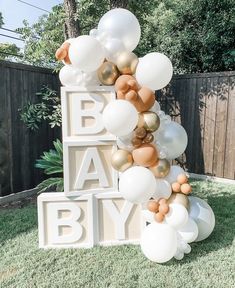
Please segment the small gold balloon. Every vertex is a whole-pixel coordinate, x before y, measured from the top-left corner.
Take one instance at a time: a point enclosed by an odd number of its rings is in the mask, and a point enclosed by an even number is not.
[[[160,119],[158,115],[154,112],[149,111],[145,112],[139,113],[139,118],[138,122],[137,127],[143,127],[149,132],[153,132],[157,130],[159,128],[160,124]]]
[[[170,162],[166,159],[159,159],[159,161],[154,165],[150,167],[149,168],[155,176],[157,178],[162,178],[168,175],[168,174],[170,170]]]
[[[187,196],[181,193],[175,193],[173,192],[167,201],[168,204],[174,203],[183,205],[187,210],[189,207],[189,201]]]
[[[119,171],[122,172],[129,168],[133,165],[133,159],[132,155],[129,151],[123,150],[119,149],[121,150],[117,150],[112,156],[111,161],[112,166],[114,169]]]
[[[122,74],[127,74],[131,75],[135,74],[136,69],[138,62],[139,61],[137,56],[132,52],[129,52],[125,51],[127,52],[123,52],[118,56],[116,64],[117,64],[118,69],[121,73]]]
[[[97,72],[98,76],[99,79],[102,84],[107,85],[114,85],[115,81],[116,81],[120,74],[118,70],[116,65],[111,62],[107,62],[109,61],[105,62],[99,67],[99,68]]]

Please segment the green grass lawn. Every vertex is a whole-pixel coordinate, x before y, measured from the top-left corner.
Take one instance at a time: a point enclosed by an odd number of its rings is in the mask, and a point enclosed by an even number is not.
[[[37,216],[36,206],[32,204],[20,209],[3,209],[0,213],[0,239],[1,243],[0,258],[0,287],[66,287],[97,287],[101,288],[110,287],[132,288],[137,287],[187,287],[202,288],[209,287],[226,288],[235,287],[235,247],[234,243],[235,219],[235,185],[227,185],[201,181],[193,181],[193,194],[206,199],[214,211],[216,220],[215,230],[209,238],[202,242],[192,244],[192,252],[180,261],[172,260],[165,264],[156,264],[146,259],[141,252],[140,247],[129,245],[113,247],[98,247],[91,249],[42,250],[38,249]]]

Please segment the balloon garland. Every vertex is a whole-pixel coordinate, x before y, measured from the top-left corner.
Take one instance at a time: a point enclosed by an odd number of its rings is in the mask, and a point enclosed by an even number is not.
[[[169,116],[160,110],[160,105],[155,99],[154,90],[163,89],[170,81],[173,74],[173,67],[168,57],[161,53],[152,52],[139,59],[132,51],[136,48],[140,39],[140,26],[136,17],[129,10],[119,8],[108,11],[100,20],[97,29],[92,29],[89,34],[66,40],[56,52],[55,57],[65,64],[58,75],[63,86],[77,86],[114,85],[117,97],[115,101],[110,102],[103,110],[103,122],[106,129],[117,137],[117,144],[119,148],[112,156],[110,160],[113,168],[120,171],[119,190],[125,200],[135,203],[142,203],[144,219],[149,223],[142,232],[141,245],[142,251],[147,258],[155,262],[162,263],[174,258],[180,260],[192,250],[189,243],[206,239],[212,233],[215,223],[214,214],[210,206],[203,200],[196,197],[189,196],[192,190],[185,172],[181,167],[170,164],[170,160],[177,158],[185,151],[188,140],[186,131],[181,125],[171,120]]]

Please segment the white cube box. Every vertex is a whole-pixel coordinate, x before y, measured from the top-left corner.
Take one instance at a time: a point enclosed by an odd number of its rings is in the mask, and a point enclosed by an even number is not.
[[[114,88],[109,86],[83,87],[79,87],[62,87],[61,90],[62,116],[62,120],[63,140],[70,139],[85,140],[85,141],[93,139],[94,140],[116,140],[116,137],[107,131],[104,127],[102,119],[102,113],[107,104],[116,99],[116,96]]]
[[[65,140],[63,144],[64,179],[64,192],[66,196],[75,196],[84,195],[92,192],[93,194],[106,192],[117,190],[118,186],[118,172],[111,166],[111,155],[117,148],[116,143],[111,141],[85,141]]]
[[[138,244],[140,240],[140,236],[143,225],[141,210],[141,206],[127,201],[122,198],[119,192],[115,192],[102,194],[90,194],[85,196],[75,197],[65,197],[61,191],[56,193],[43,193],[38,198],[38,213],[39,235],[39,248],[89,248],[95,245],[111,245],[134,244]]]

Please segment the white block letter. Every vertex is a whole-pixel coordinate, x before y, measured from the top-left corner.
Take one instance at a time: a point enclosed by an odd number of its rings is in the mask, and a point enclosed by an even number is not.
[[[50,222],[50,228],[52,237],[51,238],[53,244],[62,244],[73,243],[77,241],[81,238],[83,231],[83,229],[78,220],[80,217],[81,213],[81,209],[73,203],[48,203],[48,219]],[[59,227],[61,227],[62,226],[66,226],[71,228],[71,232],[69,234],[65,235],[60,235],[59,231]],[[69,216],[67,217],[59,218],[59,211],[69,211]]]
[[[126,239],[125,230],[125,224],[129,216],[134,205],[134,204],[131,203],[127,201],[125,201],[124,205],[121,210],[121,213],[120,213],[115,205],[112,200],[106,199],[108,200],[103,200],[103,204],[115,224],[116,238],[118,240],[122,240]]]
[[[79,171],[75,182],[74,188],[77,189],[82,189],[86,180],[99,180],[99,185],[102,187],[108,187],[109,185],[105,171],[98,151],[96,147],[91,147],[86,149],[86,151]],[[95,172],[88,172],[90,167],[92,163],[92,160],[95,168]]]
[[[101,113],[104,107],[104,100],[98,95],[93,94],[89,95],[80,95],[80,96],[76,98],[76,105],[72,108],[74,109],[73,118],[73,123],[75,123],[75,127],[77,135],[84,135],[97,134],[103,130],[104,128],[102,119],[102,115]],[[85,127],[83,121],[86,118],[93,118],[95,121],[93,125]],[[88,109],[84,109],[83,104],[83,103],[87,103],[85,102],[91,102],[93,103],[93,107]]]

